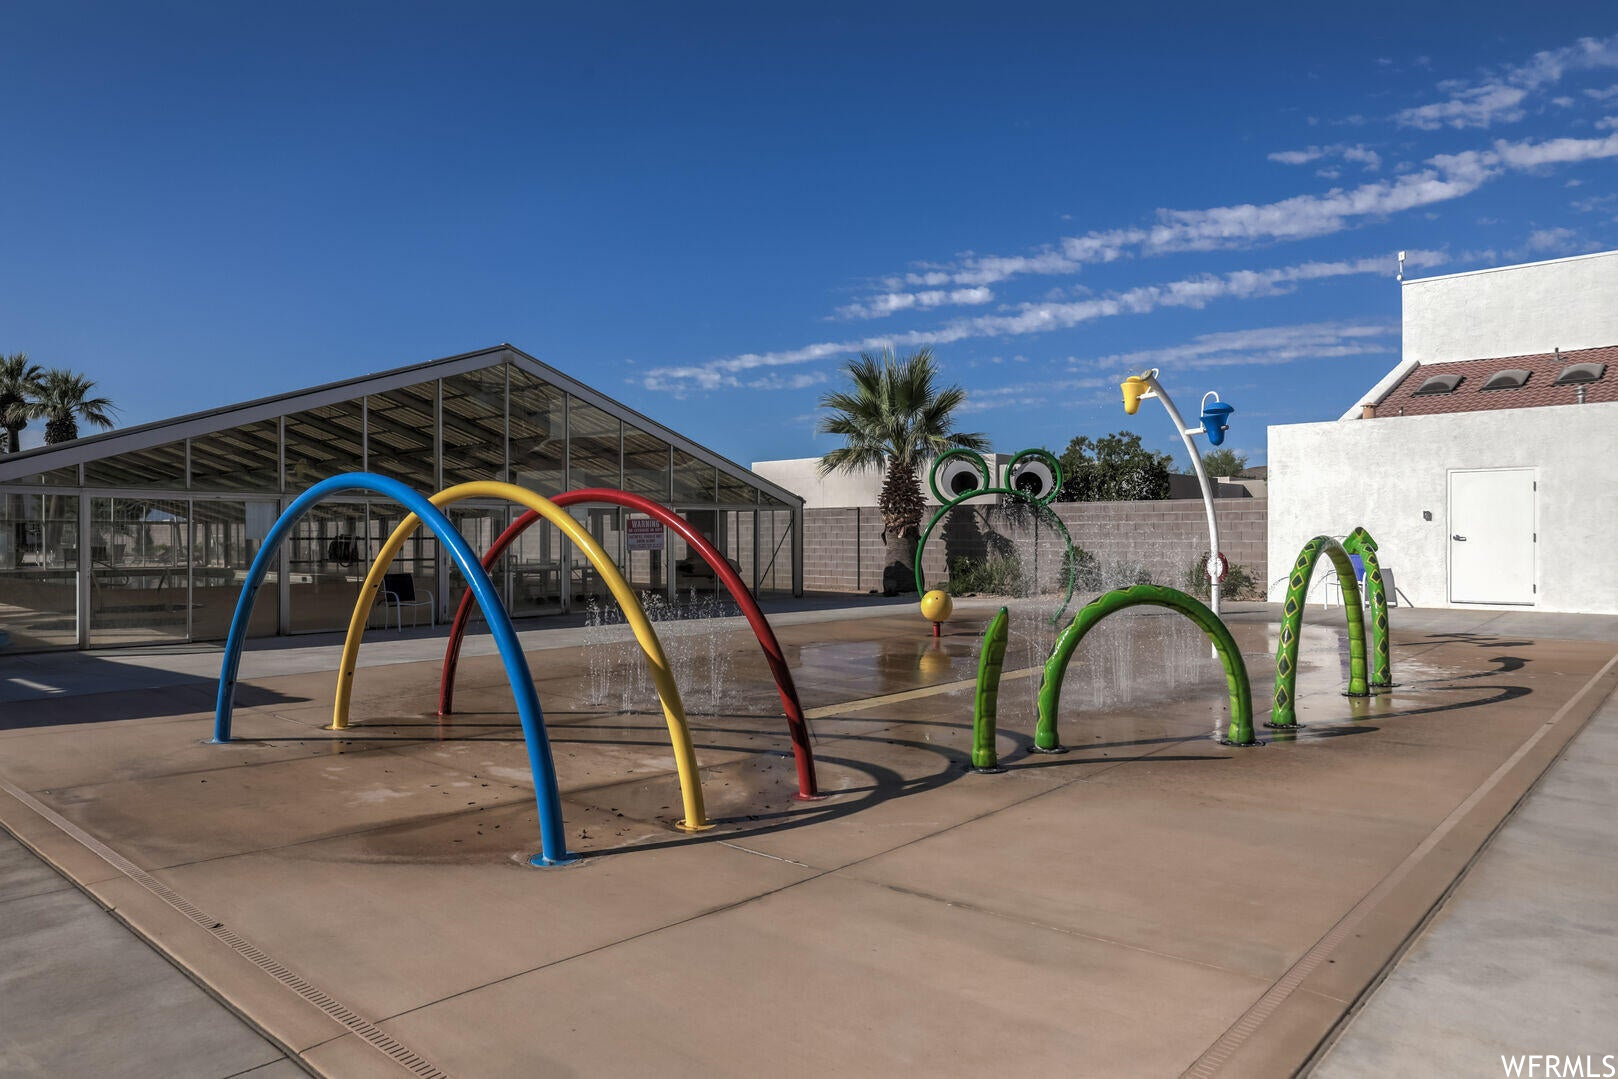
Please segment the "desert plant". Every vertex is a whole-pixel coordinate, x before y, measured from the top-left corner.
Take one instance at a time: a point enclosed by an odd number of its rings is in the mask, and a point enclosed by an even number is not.
[[[1017,596],[1025,593],[1026,581],[1020,560],[1015,556],[991,556],[982,560],[961,556],[952,561],[948,582],[943,586],[952,595],[984,594]]]
[[[0,453],[15,453],[20,451],[20,433],[26,426],[28,406],[40,391],[44,372],[38,365],[30,363],[25,353],[16,353],[8,356],[0,356],[0,435]]]
[[[1221,584],[1221,595],[1223,599],[1235,600],[1264,599],[1264,594],[1260,584],[1244,566],[1232,563],[1228,568],[1226,578]],[[1187,567],[1183,579],[1183,591],[1200,599],[1207,600],[1211,594],[1206,568],[1208,555],[1205,551]]]
[[[1240,477],[1247,468],[1247,456],[1227,448],[1217,448],[1200,455],[1207,475],[1211,477]]]
[[[983,434],[952,429],[953,413],[966,401],[966,393],[960,386],[935,387],[936,367],[931,351],[925,348],[901,360],[888,348],[879,355],[864,353],[844,367],[852,387],[823,395],[818,404],[832,411],[818,426],[819,432],[843,437],[847,442],[820,459],[820,475],[840,470],[857,471],[875,467],[886,468],[878,503],[883,519],[887,561],[883,574],[883,590],[889,594],[913,589],[915,551],[925,504],[917,471],[940,453],[956,447],[982,451],[990,445]]]
[[[51,370],[43,375],[38,390],[22,412],[26,418],[45,420],[45,444],[52,445],[79,438],[78,424],[80,420],[103,429],[112,428],[115,410],[110,399],[105,397],[88,397],[96,384],[86,376],[66,370]]]

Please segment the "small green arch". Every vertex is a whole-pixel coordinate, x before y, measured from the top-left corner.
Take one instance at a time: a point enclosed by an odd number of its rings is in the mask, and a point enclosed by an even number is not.
[[[1366,674],[1364,619],[1356,575],[1344,547],[1331,537],[1322,535],[1311,539],[1299,553],[1290,577],[1283,609],[1283,618],[1277,655],[1273,708],[1267,727],[1285,730],[1299,728],[1295,708],[1295,692],[1299,644],[1305,600],[1316,564],[1322,552],[1328,555],[1336,571],[1342,592],[1350,645],[1350,678],[1346,696],[1363,697],[1370,695]]]
[[[1083,637],[1103,619],[1125,608],[1144,605],[1166,607],[1185,615],[1206,634],[1214,646],[1223,665],[1229,695],[1230,719],[1225,744],[1240,746],[1260,745],[1253,732],[1250,682],[1239,649],[1225,624],[1207,607],[1180,590],[1156,585],[1138,585],[1106,592],[1081,609],[1059,635],[1045,667],[1038,697],[1039,716],[1035,736],[1035,749],[1045,752],[1060,752],[1057,721],[1063,678],[1073,655]],[[974,722],[974,765],[981,768],[995,768],[994,741],[994,714],[980,711]]]

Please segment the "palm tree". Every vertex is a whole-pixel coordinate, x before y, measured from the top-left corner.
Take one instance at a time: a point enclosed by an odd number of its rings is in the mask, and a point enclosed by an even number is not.
[[[0,356],[0,429],[5,437],[0,440],[0,453],[14,453],[20,450],[20,433],[26,426],[28,402],[39,392],[43,371],[38,365],[30,363],[25,353],[16,353],[9,356]]]
[[[96,384],[84,375],[61,369],[45,373],[33,400],[25,408],[26,418],[45,420],[44,441],[48,446],[79,438],[78,423],[80,419],[102,429],[112,428],[115,410],[109,398],[87,396]]]
[[[819,406],[833,410],[818,426],[818,432],[845,437],[847,444],[824,455],[819,462],[819,474],[884,467],[886,471],[878,503],[883,520],[888,562],[883,574],[884,591],[892,594],[913,588],[915,546],[919,537],[924,501],[917,471],[943,451],[957,447],[980,451],[990,446],[984,434],[951,430],[951,414],[965,402],[966,392],[956,384],[940,390],[935,387],[936,365],[930,349],[924,348],[900,360],[889,347],[879,355],[864,353],[844,366],[852,387],[821,396]]]

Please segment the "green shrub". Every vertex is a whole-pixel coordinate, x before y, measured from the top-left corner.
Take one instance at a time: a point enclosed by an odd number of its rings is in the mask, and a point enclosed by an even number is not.
[[[1103,574],[1099,560],[1092,554],[1082,548],[1075,546],[1064,554],[1065,562],[1064,571],[1071,570],[1074,576],[1075,588],[1079,591],[1094,591],[1103,588]]]
[[[1244,566],[1230,563],[1225,580],[1221,584],[1221,598],[1233,600],[1260,600],[1266,597],[1260,584]],[[1210,598],[1209,580],[1206,572],[1207,552],[1203,552],[1187,568],[1184,575],[1182,589],[1189,594],[1203,600]]]
[[[980,593],[1000,595],[1022,595],[1025,587],[1025,579],[1020,560],[1015,556],[991,556],[981,561],[964,556],[958,557],[952,561],[948,580],[944,587],[953,596]]]

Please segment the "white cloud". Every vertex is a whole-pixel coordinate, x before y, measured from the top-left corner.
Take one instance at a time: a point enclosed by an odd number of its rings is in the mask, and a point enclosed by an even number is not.
[[[986,287],[978,286],[948,290],[936,289],[914,292],[892,292],[880,294],[863,303],[850,304],[838,309],[837,314],[844,318],[874,318],[883,317],[905,310],[934,308],[945,305],[973,306],[993,302],[994,292]]]
[[[1248,364],[1275,365],[1310,359],[1326,359],[1393,352],[1390,340],[1401,332],[1398,324],[1321,322],[1316,323],[1203,334],[1186,343],[1168,347],[1109,355],[1074,362],[1084,367],[1132,374],[1153,367],[1189,369]]]
[[[1500,139],[1494,143],[1494,159],[1511,169],[1526,170],[1550,165],[1572,163],[1618,156],[1618,134],[1601,138],[1558,138],[1535,142],[1526,140],[1512,143]]]
[[[1109,375],[1078,378],[1049,378],[969,390],[967,401],[959,411],[968,414],[1010,408],[1033,409],[1048,409],[1054,404],[1070,404],[1075,402],[1057,400],[1057,395],[1106,388],[1116,391],[1117,379]]]
[[[1268,155],[1269,160],[1288,165],[1300,165],[1317,160],[1324,156],[1324,151],[1316,147],[1312,147],[1306,150],[1273,152]]]
[[[765,390],[800,390],[829,381],[829,373],[822,371],[814,371],[791,375],[773,374],[754,379],[746,383],[747,388]]]
[[[1322,194],[1303,194],[1269,204],[1243,204],[1195,210],[1159,209],[1155,225],[1099,231],[1064,239],[1032,256],[968,256],[952,266],[929,268],[926,281],[979,287],[1026,274],[1073,273],[1086,263],[1109,262],[1129,254],[1156,255],[1178,252],[1237,249],[1262,243],[1308,238],[1340,232],[1361,219],[1382,217],[1455,199],[1472,193],[1498,173],[1501,146],[1529,147],[1535,144],[1496,144],[1497,152],[1475,151],[1433,157],[1421,168],[1351,188],[1334,188]],[[1557,140],[1571,145],[1552,152],[1573,161],[1577,144],[1605,142],[1599,140]],[[1529,149],[1504,151],[1516,155],[1504,163],[1514,168]],[[1586,148],[1591,156],[1609,156],[1598,149]]]
[[[1530,233],[1524,245],[1525,252],[1540,254],[1569,252],[1580,246],[1576,233],[1570,229],[1559,227],[1547,229],[1537,230]]]
[[[1605,102],[1618,98],[1618,84],[1602,89],[1585,89],[1583,92],[1586,97],[1598,102]]]
[[[970,256],[952,268],[934,268],[929,274],[953,283],[987,284],[1023,274],[1068,272],[1085,263],[1110,261],[1127,254],[1157,255],[1176,252],[1237,249],[1262,243],[1301,239],[1340,232],[1362,219],[1383,217],[1464,197],[1500,175],[1502,169],[1520,170],[1618,156],[1618,136],[1588,138],[1560,138],[1538,142],[1497,140],[1490,149],[1433,156],[1420,167],[1390,179],[1294,197],[1267,204],[1243,204],[1196,210],[1159,210],[1156,225],[1096,232],[1063,239],[1041,255],[1025,258]]]
[[[971,390],[964,412],[980,412],[1013,407],[1050,407],[1057,394],[1105,388],[1112,397],[1122,376],[1157,367],[1177,372],[1231,366],[1274,366],[1314,360],[1327,360],[1394,353],[1400,329],[1396,323],[1353,323],[1325,322],[1203,334],[1183,344],[1084,359],[1069,358],[1076,369],[1106,372],[1091,377],[1051,378]]]
[[[1330,157],[1340,158],[1346,162],[1361,165],[1365,171],[1378,171],[1381,165],[1381,156],[1376,151],[1362,145],[1336,144],[1325,146],[1310,146],[1302,150],[1273,152],[1267,155],[1269,160],[1288,165],[1302,165]]]
[[[1495,83],[1463,89],[1455,93],[1449,100],[1401,110],[1393,117],[1397,125],[1435,131],[1443,127],[1464,128],[1472,127],[1485,128],[1496,122],[1515,122],[1527,115],[1521,106],[1528,93],[1524,89]]]
[[[1595,127],[1600,130],[1618,130],[1618,117],[1609,116],[1596,121]]]
[[[1486,128],[1497,122],[1515,122],[1526,116],[1525,104],[1530,94],[1560,81],[1568,72],[1618,67],[1618,34],[1605,38],[1582,38],[1570,46],[1538,52],[1525,61],[1471,84],[1454,79],[1439,83],[1437,88],[1449,96],[1443,101],[1401,110],[1392,117],[1397,124],[1429,131],[1443,128]],[[1557,98],[1554,103],[1572,105],[1571,99]],[[1586,94],[1601,100],[1597,93],[1585,90]]]
[[[762,379],[744,383],[739,376],[750,370],[791,366],[888,347],[898,350],[975,339],[1043,333],[1071,328],[1097,319],[1150,312],[1162,308],[1201,308],[1217,300],[1258,298],[1287,294],[1304,282],[1358,274],[1394,274],[1394,259],[1386,257],[1329,262],[1314,261],[1280,268],[1238,271],[1221,275],[1208,274],[1071,301],[1027,303],[1008,313],[954,319],[936,328],[837,342],[822,342],[794,349],[739,355],[696,365],[652,369],[639,382],[647,389],[668,392],[777,385]],[[1441,253],[1417,250],[1407,253],[1406,267],[1435,266],[1447,260]]]

